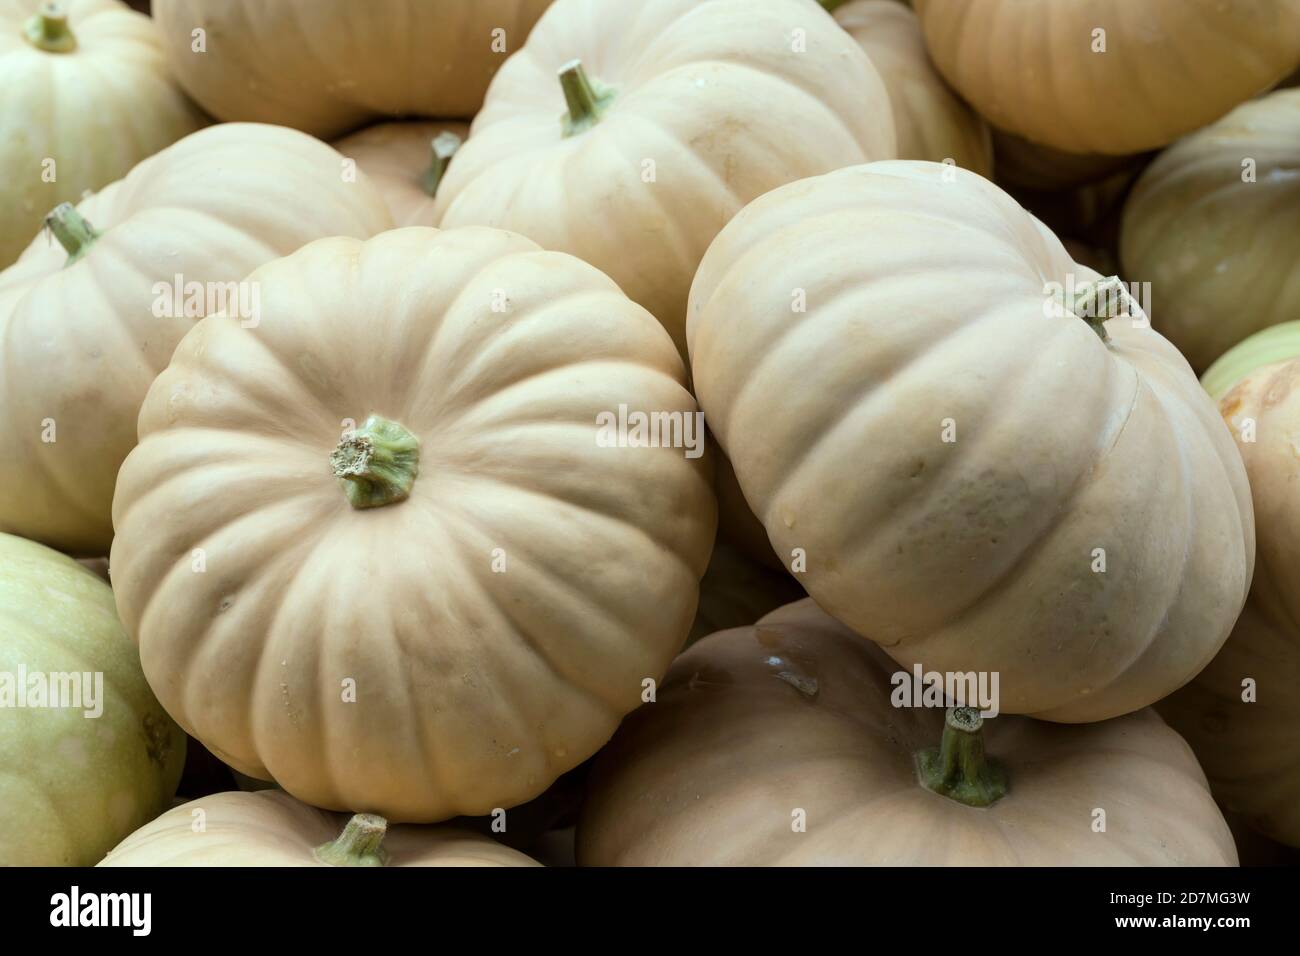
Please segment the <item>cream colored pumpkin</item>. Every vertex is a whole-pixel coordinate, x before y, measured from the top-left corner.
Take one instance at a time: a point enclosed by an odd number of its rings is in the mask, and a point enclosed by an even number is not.
[[[5,102],[0,117],[0,269],[9,265],[39,232],[44,216],[60,202],[79,200],[85,191],[97,189],[125,175],[136,163],[203,125],[204,120],[171,79],[153,23],[116,0],[68,0],[46,7],[36,0],[0,0],[0,86]]]
[[[288,793],[320,807],[376,812],[398,823],[483,814],[527,801],[602,745],[685,641],[716,528],[709,462],[680,448],[615,446],[602,438],[601,416],[628,409],[686,417],[697,413],[679,358],[663,329],[594,267],[501,230],[409,228],[367,241],[324,239],[252,273],[262,295],[262,320],[255,330],[223,316],[205,318],[182,341],[140,411],[140,443],[121,468],[114,504],[113,576],[123,619],[139,643],[145,672],[170,714],[237,772],[275,779]]]
[[[195,318],[239,292],[252,322],[255,289],[233,285],[260,264],[293,251],[311,239],[337,234],[365,237],[392,226],[381,196],[363,177],[344,182],[342,157],[320,141],[285,128],[233,123],[202,130],[138,165],[127,177],[79,203],[77,214],[62,213],[54,225],[74,255],[46,236],[38,236],[19,261],[0,275],[0,445],[0,528],[78,554],[104,556],[112,536],[110,510],[116,471],[136,440],[136,420],[145,392]]]
[[[535,860],[478,833],[450,826],[388,826],[382,818],[359,814],[350,818],[308,806],[277,790],[254,793],[228,792],[209,795],[172,809],[129,836],[97,865],[104,867],[315,867],[338,866],[448,867],[539,866]]]
[[[1053,283],[1096,291],[1097,274],[1072,262],[1059,241],[996,186],[967,171],[936,164],[895,161],[848,169],[777,189],[751,204],[714,241],[694,283],[688,329],[696,394],[753,510],[781,555],[804,548],[808,570],[798,579],[822,607],[908,665],[943,671],[999,671],[1004,711],[1064,721],[1100,720],[1147,706],[1192,678],[1218,650],[1245,600],[1255,548],[1248,486],[1231,437],[1181,356],[1138,318],[1105,322],[1105,342],[1080,303],[1063,310]],[[790,290],[804,291],[808,310],[792,314]]]
[[[711,239],[746,202],[783,183],[851,164],[895,155],[895,140],[887,92],[866,55],[823,10],[807,0],[650,0],[632,5],[621,0],[558,0],[539,23],[525,47],[503,67],[436,197],[442,226],[488,225],[520,232],[547,248],[571,253],[603,270],[668,329],[683,354],[685,310],[690,281]]]
[[[358,167],[382,193],[396,226],[431,226],[435,225],[434,196],[449,163],[468,133],[468,126],[464,123],[408,121],[376,124],[337,141],[333,145],[342,155],[355,161]]]
[[[765,614],[780,606],[803,597],[804,593],[794,577],[787,573],[756,562],[739,549],[720,539],[715,545],[708,566],[700,583],[700,597],[697,612],[687,641],[688,645],[717,631],[752,624]]]
[[[1300,681],[1300,480],[1300,358],[1261,366],[1247,374],[1221,399],[1220,410],[1233,432],[1247,469],[1259,531],[1256,570],[1248,604],[1222,651],[1192,683],[1160,705],[1167,718],[1186,737],[1201,760],[1220,801],[1266,835],[1293,846],[1300,846],[1300,734],[1296,733],[1295,690]]]
[[[1239,103],[1270,88],[1300,62],[1300,0],[917,0],[916,7],[933,60],[954,88],[995,126],[1068,153],[1133,154],[1158,147],[1216,120]]]
[[[200,0],[154,0],[154,12],[168,57],[182,86],[212,115],[225,121],[252,121],[286,125],[329,139],[383,117],[416,116],[469,118],[477,111],[494,73],[522,44],[549,0]]]
[[[0,533],[0,866],[89,866],[129,832],[161,813],[175,791],[184,764],[185,738],[148,689],[135,647],[121,628],[108,584],[78,563],[39,544]]]
[[[693,646],[675,661],[655,700],[630,716],[596,763],[577,831],[580,865],[751,866],[875,865],[1210,866],[1237,865],[1233,840],[1188,746],[1150,710],[1087,726],[1060,726],[1007,715],[984,721],[958,712],[946,727],[943,709],[895,705],[897,668],[888,657],[805,600],[782,608],[751,627],[718,633]],[[943,743],[961,767],[930,761]],[[1095,829],[1098,808],[1105,812],[1105,830]]]
[[[895,0],[856,0],[833,9],[836,21],[859,42],[880,74],[888,92],[897,134],[897,157],[941,162],[948,158],[963,167],[991,179],[993,172],[993,150],[989,127],[983,120],[948,87],[929,59],[918,19],[911,9]]]
[[[1138,181],[1125,206],[1120,251],[1128,278],[1152,284],[1153,324],[1179,348],[1196,370],[1203,370],[1228,349],[1257,330],[1300,316],[1300,252],[1296,246],[1300,226],[1300,89],[1278,91],[1238,107],[1220,121],[1185,138],[1159,156]]]
[[[1222,399],[1233,386],[1248,374],[1263,366],[1300,356],[1300,319],[1271,326],[1248,337],[1221,356],[1202,376],[1202,385],[1216,402]]]

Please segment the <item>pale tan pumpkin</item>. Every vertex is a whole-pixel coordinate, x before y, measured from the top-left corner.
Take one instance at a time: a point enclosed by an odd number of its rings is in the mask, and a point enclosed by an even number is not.
[[[1234,385],[1250,373],[1261,367],[1300,356],[1300,319],[1271,326],[1248,337],[1223,354],[1201,377],[1202,385],[1216,402],[1220,401]]]
[[[204,125],[202,114],[186,99],[169,74],[154,24],[116,0],[65,0],[45,7],[36,0],[0,0],[0,86],[4,99],[0,121],[0,269],[10,264],[40,230],[44,216],[60,202],[79,200],[85,191],[97,189],[125,175],[136,163]]]
[[[1160,155],[1142,175],[1125,205],[1120,251],[1128,278],[1151,283],[1154,306],[1151,322],[1184,353],[1194,368],[1202,371],[1229,348],[1260,329],[1300,316],[1300,258],[1295,241],[1300,228],[1300,89],[1281,90],[1240,106],[1218,122],[1183,139]]]
[[[674,663],[655,700],[630,716],[596,762],[578,828],[578,859],[581,865],[1146,865],[1236,865],[1232,837],[1186,744],[1150,709],[1102,723],[1065,727],[1007,715],[983,721],[958,712],[946,728],[943,709],[894,706],[896,664],[806,600],[780,609],[749,628],[720,632],[692,646]],[[955,759],[948,765],[932,750],[942,743]]]
[[[1145,707],[1190,680],[1218,650],[1245,600],[1255,550],[1249,490],[1232,438],[1184,360],[1159,334],[1128,318],[1103,323],[1079,302],[1062,309],[1058,291],[1097,292],[1099,275],[1072,262],[1059,241],[996,186],[969,172],[937,164],[896,161],[847,169],[777,189],[751,204],[714,241],[694,283],[688,329],[696,394],[748,500],[780,555],[803,547],[808,561],[799,583],[827,610],[902,662],[942,671],[1000,671],[1004,710],[1064,721],[1100,720]],[[791,309],[793,288],[806,295],[806,312]]]
[[[1300,680],[1300,472],[1300,360],[1293,359],[1256,368],[1239,381],[1220,401],[1220,410],[1235,435],[1249,477],[1258,528],[1256,571],[1248,603],[1223,649],[1192,683],[1160,705],[1163,713],[1194,747],[1221,802],[1267,836],[1300,847],[1300,737],[1295,726],[1295,690]]]
[[[253,289],[234,285],[255,267],[319,237],[337,234],[367,236],[392,226],[381,196],[363,177],[344,182],[342,157],[323,143],[290,129],[248,124],[230,124],[201,130],[138,165],[127,177],[79,203],[76,213],[63,211],[53,224],[66,247],[39,235],[16,264],[0,274],[0,445],[0,529],[45,542],[67,552],[92,556],[106,555],[112,535],[110,510],[116,470],[136,441],[136,419],[146,390],[193,322],[229,294],[242,292],[251,314]],[[183,295],[172,295],[179,275]]]
[[[1274,85],[1300,63],[1300,0],[968,0],[917,0],[916,7],[932,58],[947,81],[993,125],[1062,151],[1119,155],[1157,148],[1217,119],[1238,104]]]
[[[286,125],[329,139],[378,119],[412,116],[469,118],[474,115],[495,72],[522,44],[549,0],[201,0],[156,0],[154,10],[168,58],[182,86],[212,115],[225,121],[252,121]]]
[[[668,329],[683,354],[685,310],[690,281],[711,239],[746,202],[779,185],[837,167],[895,155],[895,139],[887,92],[865,53],[810,0],[650,0],[632,5],[621,0],[558,0],[540,21],[523,50],[503,67],[437,195],[441,226],[488,225],[521,232],[547,248],[572,253],[603,270]]]
[[[434,196],[449,163],[468,134],[468,127],[465,123],[422,121],[407,121],[376,124],[336,141],[333,145],[342,155],[355,161],[358,167],[382,193],[396,226],[431,226],[435,224]]]
[[[97,865],[104,867],[317,867],[340,866],[446,867],[540,866],[530,857],[475,832],[451,826],[388,826],[382,818],[364,813],[349,817],[308,806],[281,792],[268,790],[255,793],[233,792],[211,794],[172,809],[126,838]]]
[[[140,443],[121,467],[114,504],[113,576],[123,620],[139,642],[145,671],[170,714],[236,771],[273,779],[292,795],[323,808],[372,811],[400,823],[481,814],[527,801],[594,752],[641,699],[644,680],[659,678],[687,635],[716,526],[708,457],[688,458],[686,448],[602,445],[600,417],[620,407],[684,417],[697,413],[679,357],[658,323],[593,267],[502,230],[408,228],[365,241],[324,239],[252,273],[262,295],[262,322],[254,330],[222,315],[203,320],[183,339],[139,414]]]
[[[896,130],[898,158],[941,162],[947,159],[988,178],[993,178],[993,149],[989,126],[948,87],[929,59],[918,19],[910,8],[893,0],[855,0],[834,8],[834,19],[859,42],[881,75],[889,95]]]

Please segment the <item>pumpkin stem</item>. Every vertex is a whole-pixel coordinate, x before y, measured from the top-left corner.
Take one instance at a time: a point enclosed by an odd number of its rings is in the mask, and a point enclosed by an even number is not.
[[[1112,276],[1076,287],[1073,299],[1067,306],[1070,312],[1083,319],[1104,342],[1109,342],[1109,335],[1104,326],[1105,320],[1130,313],[1132,306],[1136,304],[1118,276]]]
[[[27,20],[24,25],[24,36],[29,43],[42,51],[54,53],[65,53],[74,51],[77,47],[77,41],[68,24],[66,11],[61,3],[51,0],[42,5],[38,12]]]
[[[381,845],[386,833],[387,824],[384,818],[375,814],[359,813],[352,816],[338,837],[316,848],[315,855],[320,861],[332,866],[363,866],[368,867],[385,866],[389,855]]]
[[[425,191],[430,197],[434,197],[451,160],[462,144],[461,138],[448,131],[443,131],[431,141],[432,160],[430,168],[422,176],[422,185]]]
[[[829,13],[833,13],[836,9],[844,4],[848,0],[818,0],[821,6]]]
[[[580,60],[575,59],[561,67],[558,74],[568,109],[561,119],[564,138],[583,132],[599,122],[614,97],[614,91],[597,80],[591,80],[586,73]]]
[[[977,709],[969,707],[954,707],[947,710],[944,729],[940,747],[923,750],[917,754],[918,775],[922,785],[935,792],[971,807],[989,807],[1006,794],[1008,788],[1006,772],[1000,763],[986,756],[982,734],[983,719]]]
[[[68,253],[67,264],[72,264],[82,257],[101,234],[88,222],[83,218],[73,205],[65,202],[58,205],[45,219],[45,225]]]
[[[401,425],[372,414],[361,427],[344,433],[330,457],[334,476],[346,480],[345,492],[350,503],[357,509],[380,507],[406,500],[418,472],[419,456],[419,440]]]

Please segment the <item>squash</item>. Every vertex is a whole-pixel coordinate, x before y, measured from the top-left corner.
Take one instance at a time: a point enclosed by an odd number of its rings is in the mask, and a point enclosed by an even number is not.
[[[694,645],[675,661],[655,700],[632,714],[597,760],[577,832],[577,860],[583,866],[1014,865],[1237,865],[1233,840],[1188,746],[1149,709],[1102,723],[1065,727],[1006,715],[983,721],[977,710],[901,706],[897,668],[886,655],[805,600],[769,614],[754,626],[717,633]]]
[[[550,0],[294,0],[155,0],[154,11],[168,58],[182,86],[205,109],[220,120],[262,122],[289,126],[330,139],[376,120],[407,116],[466,118],[475,115],[496,69],[521,45]]]
[[[715,489],[718,504],[719,540],[731,543],[750,559],[770,569],[783,570],[787,567],[773,549],[763,525],[753,513],[745,499],[731,464],[714,443],[712,447],[715,467]]]
[[[344,182],[343,158],[323,143],[293,130],[233,123],[199,131],[138,165],[127,177],[51,218],[58,244],[39,235],[18,262],[0,274],[0,445],[0,528],[86,557],[106,555],[112,535],[110,511],[115,474],[136,439],[136,419],[146,390],[197,317],[239,295],[245,321],[255,321],[256,289],[235,284],[261,263],[290,252],[312,239],[335,234],[367,236],[392,226],[381,196],[363,177]]]
[[[394,822],[429,822],[522,804],[598,749],[641,698],[643,681],[660,677],[688,633],[716,525],[709,459],[670,443],[672,431],[633,431],[636,411],[703,432],[678,354],[658,324],[595,268],[514,234],[478,227],[443,231],[412,226],[370,239],[321,239],[250,274],[262,294],[262,323],[253,330],[223,315],[205,318],[183,339],[142,405],[139,444],[122,466],[114,502],[113,573],[120,611],[159,698],[181,725],[239,773],[273,780],[294,796],[321,808],[377,812]],[[628,432],[613,426],[621,404],[628,408]]]
[[[431,226],[435,224],[434,196],[449,163],[468,133],[468,126],[464,123],[407,121],[377,124],[336,141],[333,145],[345,157],[351,158],[383,195],[395,224],[399,226]]]
[[[1220,411],[1232,429],[1249,477],[1259,530],[1256,570],[1249,601],[1224,648],[1195,680],[1160,706],[1167,719],[1185,736],[1201,760],[1220,803],[1245,817],[1249,824],[1275,840],[1300,848],[1300,737],[1295,733],[1294,690],[1300,682],[1300,504],[1296,490],[1300,483],[1300,358],[1257,367],[1234,385],[1220,401]]]
[[[1158,148],[1221,117],[1236,105],[1268,89],[1300,63],[1300,0],[986,0],[917,0],[916,7],[932,58],[949,83],[995,126],[1064,152],[1122,155]]]
[[[125,175],[136,163],[202,126],[205,120],[171,80],[156,32],[149,21],[116,0],[70,0],[42,5],[35,0],[0,0],[0,84],[6,102],[0,121],[0,269],[12,263],[40,229],[44,215],[61,202],[78,200],[86,190],[95,190]]]
[[[441,226],[487,225],[523,233],[546,248],[568,252],[602,269],[668,329],[684,356],[685,307],[691,279],[711,239],[746,202],[786,182],[854,163],[894,156],[895,138],[886,89],[865,53],[821,9],[807,0],[644,0],[556,0],[520,52],[503,67],[435,199]]]
[[[1300,316],[1300,258],[1296,249],[1297,228],[1300,223],[1300,89],[1278,91],[1240,106],[1214,125],[1192,134],[1162,153],[1138,181],[1124,208],[1120,253],[1129,278],[1149,282],[1154,303],[1153,324],[1181,350],[1195,369],[1204,370],[1225,351],[1255,331]]]
[[[941,162],[948,159],[989,179],[993,174],[993,149],[989,126],[947,86],[930,61],[917,17],[910,8],[893,0],[854,0],[834,7],[834,19],[863,47],[886,85],[896,129],[898,158]]]
[[[803,597],[803,590],[791,575],[756,562],[734,546],[720,540],[716,544],[700,585],[699,605],[687,641],[687,645],[720,630],[752,624],[769,611]]]
[[[900,663],[939,671],[1000,671],[1004,711],[1063,721],[1101,720],[1145,707],[1189,680],[1218,650],[1245,600],[1255,551],[1249,488],[1231,437],[1181,356],[1141,321],[1141,308],[1113,281],[1074,263],[1056,238],[997,187],[973,173],[938,164],[896,161],[851,168],[783,187],[748,205],[713,242],[692,288],[688,333],[696,396],[750,503],[780,555],[803,549],[808,567],[798,580],[825,610],[882,646]],[[793,289],[801,290],[807,311],[792,307]]]
[[[1222,399],[1233,386],[1252,371],[1263,366],[1300,356],[1300,321],[1290,321],[1271,326],[1251,335],[1220,356],[1201,378],[1202,385],[1216,402]]]
[[[99,577],[73,560],[36,543],[0,533],[0,621],[4,622],[0,651],[0,866],[90,866],[127,834],[162,812],[175,791],[185,758],[185,738],[152,695],[140,667],[137,652],[117,619],[111,590]]]
[[[539,866],[536,861],[485,836],[455,827],[389,826],[383,818],[372,814],[338,815],[306,805],[279,791],[248,793],[236,791],[209,795],[172,809],[125,839],[97,865],[103,867],[314,867],[337,866],[448,867]]]

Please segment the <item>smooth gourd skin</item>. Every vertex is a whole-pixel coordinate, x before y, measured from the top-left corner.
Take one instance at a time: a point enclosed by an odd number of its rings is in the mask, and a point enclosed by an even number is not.
[[[130,835],[96,865],[104,867],[329,867],[314,850],[338,836],[349,817],[308,806],[277,790],[254,793],[230,792],[212,794],[173,808]],[[396,867],[452,867],[539,866],[535,859],[472,831],[449,826],[426,827],[400,826],[389,828],[381,844],[389,856],[384,865]]]
[[[468,118],[476,114],[495,71],[521,46],[549,0],[208,0],[154,0],[153,13],[162,35],[164,49],[181,85],[205,109],[219,120],[264,122],[294,127],[324,138],[332,138],[376,119],[409,116]],[[193,30],[204,30],[206,51],[194,51]]]
[[[938,745],[944,723],[944,710],[893,706],[891,678],[898,665],[806,600],[774,611],[752,627],[717,633],[692,646],[675,661],[655,700],[630,716],[596,762],[577,832],[580,865],[849,865],[1001,865],[1224,866],[1238,863],[1231,836],[1188,746],[1149,709],[1101,723],[1068,727],[1005,715],[984,721],[985,752],[1004,766],[1010,791],[988,808],[975,809],[921,787],[914,763],[915,752]],[[1105,811],[1105,832],[1094,830],[1098,809]]]
[[[372,811],[398,822],[439,820],[522,804],[595,751],[640,701],[643,680],[659,678],[688,632],[717,523],[708,457],[690,459],[680,447],[602,447],[596,416],[619,407],[689,415],[697,411],[674,345],[653,318],[593,267],[507,232],[476,227],[458,230],[399,229],[369,240],[324,239],[256,271],[264,313],[256,330],[219,315],[201,321],[184,339],[143,403],[139,445],[122,466],[114,503],[113,571],[120,609],[158,696],[181,724],[240,773],[274,779],[288,792],[319,807]],[[342,431],[376,413],[403,426],[419,441],[418,473],[404,502],[354,509],[328,465]],[[206,571],[193,571],[195,549],[202,549]],[[342,699],[353,681],[356,702]]]
[[[886,649],[899,663],[943,671],[999,670],[1004,711],[1068,722],[1107,719],[1151,704],[1191,679],[1219,649],[1246,598],[1254,555],[1253,522],[1245,474],[1229,433],[1182,357],[1157,333],[1123,317],[1108,322],[1109,344],[1073,314],[1047,316],[1046,282],[1095,281],[1097,274],[1072,262],[1059,241],[1004,193],[973,173],[937,164],[895,161],[851,168],[777,189],[748,206],[714,241],[694,283],[688,327],[694,383],[712,430],[779,554],[805,549],[808,569],[798,579],[823,608]],[[805,293],[806,312],[792,309],[794,289]]]
[[[1216,402],[1220,401],[1232,387],[1258,368],[1300,356],[1300,319],[1271,326],[1248,337],[1223,354],[1201,377],[1202,385]]]
[[[138,165],[128,176],[78,203],[78,210],[101,235],[75,263],[49,236],[37,236],[18,262],[0,274],[0,457],[0,528],[79,555],[105,556],[112,538],[111,503],[117,468],[135,443],[138,409],[150,384],[167,363],[176,344],[208,308],[207,296],[195,296],[190,314],[171,308],[170,295],[160,296],[180,275],[185,283],[236,283],[259,265],[324,235],[368,236],[392,226],[382,198],[363,176],[344,182],[341,156],[324,144],[294,130],[253,124],[226,124],[199,131]]]
[[[468,135],[468,124],[455,122],[410,120],[375,124],[333,142],[334,148],[345,157],[355,160],[357,166],[383,195],[396,226],[434,226],[437,221],[429,174],[434,161],[431,144],[435,137],[447,133],[463,141]]]
[[[691,279],[711,239],[746,202],[781,184],[842,166],[895,156],[895,139],[887,92],[867,57],[821,8],[805,0],[644,0],[558,0],[541,19],[525,47],[500,70],[466,143],[453,162],[437,198],[441,226],[486,225],[512,230],[596,265],[667,328],[684,355],[685,306]],[[556,71],[576,57],[592,79],[615,92],[600,121],[568,137],[561,128],[567,105]],[[797,52],[795,29],[804,31]]]
[[[181,92],[169,74],[153,23],[116,0],[63,0],[76,49],[61,53],[36,48],[25,37],[23,27],[40,6],[37,0],[0,0],[0,84],[4,105],[0,112],[0,268],[10,265],[40,230],[44,216],[61,202],[79,200],[84,191],[97,189],[125,175],[136,163],[202,126],[206,120]]]
[[[83,708],[0,706],[0,865],[37,866],[90,866],[121,838],[162,812],[175,790],[184,764],[185,736],[157,702],[146,683],[135,647],[120,625],[109,585],[77,562],[34,542],[0,533],[0,672],[11,675],[92,672],[102,673],[102,714],[87,718]]]
[[[1293,359],[1259,366],[1234,385],[1220,401],[1220,410],[1236,438],[1249,477],[1259,532],[1255,575],[1248,603],[1223,649],[1192,683],[1161,704],[1162,713],[1186,737],[1200,759],[1218,798],[1263,834],[1292,846],[1300,846],[1300,735],[1296,728],[1295,688],[1300,685],[1300,484],[1300,360]],[[1246,680],[1253,681],[1252,701],[1243,700]]]
[[[917,16],[906,6],[893,0],[855,0],[834,9],[834,19],[862,45],[884,82],[889,95],[898,141],[897,158],[941,162],[948,159],[987,178],[993,178],[993,145],[988,125],[948,87],[929,59]]]
[[[915,0],[931,57],[950,84],[995,126],[1056,149],[1074,153],[1129,154],[1159,147],[1214,121],[1240,103],[1270,88],[1300,62],[1300,0]],[[1094,52],[1097,30],[1105,30],[1105,52]]]
[[[1300,226],[1300,89],[1281,90],[1242,105],[1215,124],[1191,134],[1161,154],[1141,176],[1125,206],[1121,237],[1121,254],[1128,278],[1151,283],[1153,306],[1152,323],[1178,347],[1196,370],[1203,370],[1228,349],[1256,331],[1300,316],[1300,256],[1296,245]]]

